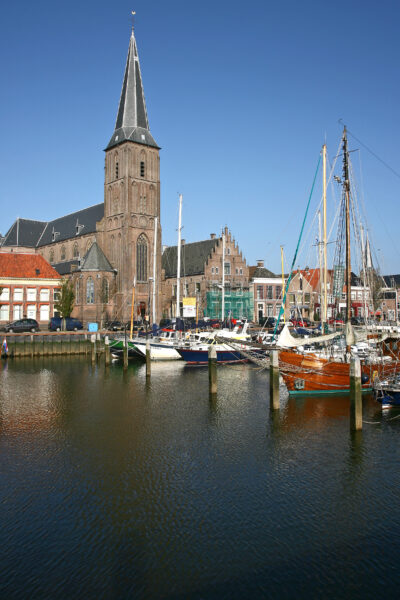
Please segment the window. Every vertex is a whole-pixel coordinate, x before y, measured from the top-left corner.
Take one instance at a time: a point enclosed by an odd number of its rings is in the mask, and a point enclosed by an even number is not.
[[[227,247],[226,251],[227,249],[227,255],[230,255],[231,254],[231,250],[230,247]]]
[[[303,280],[301,276],[299,278],[299,289],[302,290],[303,288]]]
[[[294,304],[295,302],[295,294],[291,293],[289,295],[289,302],[290,304]]]
[[[41,305],[40,308],[40,321],[48,321],[49,319],[49,305]]]
[[[40,290],[40,301],[49,301],[50,294],[50,290],[45,288],[44,288]]]
[[[94,304],[94,283],[92,277],[88,277],[86,284],[86,303],[89,304]]]
[[[272,304],[268,304],[266,307],[266,316],[268,317],[272,317],[273,315],[273,306]]]
[[[66,250],[65,246],[62,246],[61,249],[61,261],[65,261],[66,257]]]
[[[273,290],[272,285],[267,285],[266,294],[266,298],[268,299],[272,299],[273,297]]]
[[[54,302],[58,302],[59,301],[61,297],[61,293],[60,289],[54,289],[53,292],[53,298]]]
[[[14,300],[17,301],[22,301],[23,299],[23,288],[14,288]]]
[[[239,270],[237,267],[235,270],[235,274],[238,275],[239,274]]]
[[[282,288],[281,286],[275,286],[275,299],[280,299],[281,296]]]
[[[185,283],[184,288],[185,296],[187,297],[189,294],[189,284]]]
[[[211,268],[211,273],[214,274],[214,267]]]
[[[9,305],[1,305],[0,308],[0,320],[5,321],[9,321]]]
[[[22,312],[22,305],[14,305],[13,308],[13,319],[16,320],[21,319],[23,315]]]
[[[144,178],[145,176],[145,163],[146,162],[142,161],[140,163],[140,177]]]
[[[80,303],[80,290],[81,284],[79,278],[76,282],[75,287],[75,303],[78,304]]]
[[[219,274],[219,267],[215,267],[215,273],[218,274]]]
[[[102,282],[102,302],[106,304],[109,302],[109,283],[107,279],[105,277]]]
[[[1,291],[0,289],[0,300],[3,301],[9,301],[10,295],[10,288],[7,287],[3,287]]]
[[[36,301],[36,288],[27,288],[27,300],[30,301]]]
[[[196,293],[200,293],[201,289],[200,291],[200,282],[196,282],[195,287],[195,289]]]
[[[263,287],[264,286],[261,285],[257,286],[257,299],[263,299]]]
[[[305,293],[304,296],[304,303],[310,303],[310,293]]]
[[[147,274],[147,262],[148,258],[147,241],[145,235],[141,234],[138,239],[137,244],[137,280],[140,282],[147,282],[148,277]]]
[[[231,266],[230,262],[225,262],[224,265],[224,271],[225,275],[230,275],[231,273]]]
[[[119,164],[117,161],[115,164],[115,179],[118,179],[119,177]]]
[[[240,275],[243,275],[243,270],[244,269],[240,268]]]
[[[79,250],[78,243],[75,243],[73,249],[73,258],[78,258],[79,256]]]
[[[49,261],[50,263],[54,263],[54,250],[52,250],[54,249],[50,250]]]
[[[27,305],[27,318],[34,319],[36,319],[36,306],[35,304],[33,305]]]

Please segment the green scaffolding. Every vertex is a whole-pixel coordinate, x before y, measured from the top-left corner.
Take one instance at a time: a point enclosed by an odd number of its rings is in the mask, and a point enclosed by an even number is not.
[[[230,317],[237,319],[247,318],[248,320],[252,321],[254,317],[254,300],[252,292],[239,292],[231,291],[229,292],[225,292],[224,305],[224,318]],[[222,292],[219,290],[207,292],[206,296],[207,306],[206,304],[205,316],[212,318],[221,318],[222,300]]]

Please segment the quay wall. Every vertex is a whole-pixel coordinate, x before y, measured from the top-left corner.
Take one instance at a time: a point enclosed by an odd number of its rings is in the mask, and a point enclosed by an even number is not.
[[[104,349],[104,338],[107,333],[99,333],[93,334],[86,332],[38,332],[40,333],[1,334],[1,356],[11,358],[62,355],[70,355],[87,354],[91,353],[92,340],[92,335],[96,335],[96,352],[102,352]],[[5,339],[7,344],[7,353],[5,350]]]

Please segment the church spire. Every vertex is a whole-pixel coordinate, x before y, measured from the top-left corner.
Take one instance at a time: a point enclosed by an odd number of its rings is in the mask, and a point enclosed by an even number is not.
[[[132,28],[122,89],[114,132],[108,145],[107,149],[126,141],[131,141],[153,147],[158,148],[158,146],[150,132],[145,101],[139,60],[133,26]]]

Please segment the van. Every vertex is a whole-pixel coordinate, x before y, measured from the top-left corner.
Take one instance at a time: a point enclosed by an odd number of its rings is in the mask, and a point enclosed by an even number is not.
[[[80,320],[69,317],[65,317],[65,331],[75,331],[83,329],[83,325]],[[63,326],[63,319],[60,317],[52,317],[47,328],[51,331],[61,331]]]

